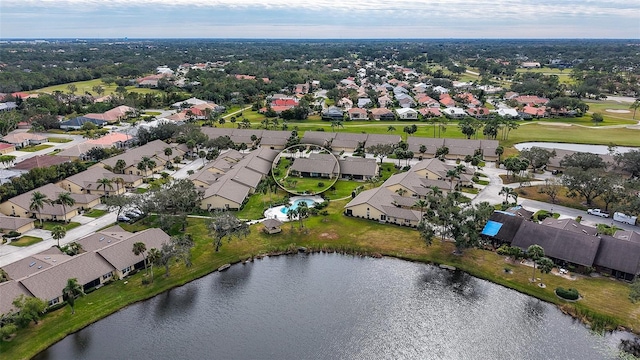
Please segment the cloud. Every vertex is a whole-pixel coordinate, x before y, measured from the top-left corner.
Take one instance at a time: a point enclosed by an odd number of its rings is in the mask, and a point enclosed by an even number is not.
[[[440,37],[584,37],[597,37],[640,38],[640,1],[614,0],[539,0],[535,2],[519,0],[373,0],[354,2],[338,0],[101,0],[0,0],[0,36],[5,37],[103,37],[115,34],[132,37],[304,37],[315,38],[339,37],[364,38],[385,37],[427,38]]]

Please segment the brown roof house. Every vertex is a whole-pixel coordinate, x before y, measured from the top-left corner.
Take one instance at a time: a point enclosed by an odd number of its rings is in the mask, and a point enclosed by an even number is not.
[[[340,169],[337,159],[331,154],[310,153],[308,157],[295,158],[288,171],[290,176],[306,177],[313,178],[324,178],[333,179],[339,175]]]
[[[339,159],[340,176],[342,179],[359,180],[368,180],[377,176],[379,169],[377,160],[370,158],[348,157],[344,159]]]
[[[32,145],[38,145],[43,143],[47,141],[47,138],[45,136],[24,132],[13,132],[6,135],[1,140],[18,148],[26,147]]]
[[[75,205],[63,207],[61,204],[45,204],[39,212],[30,210],[32,196],[34,192],[39,192],[45,195],[49,200],[54,201],[60,193],[67,191],[53,184],[48,184],[12,198],[0,204],[0,212],[6,215],[27,218],[33,217],[39,219],[58,221],[67,220],[78,214],[78,209],[90,209],[100,203],[100,195],[86,194],[70,194],[75,201]]]
[[[187,150],[178,144],[168,144],[160,140],[155,140],[142,146],[130,149],[119,155],[101,161],[95,166],[115,168],[119,159],[125,162],[124,174],[144,176],[148,176],[165,168],[168,163],[176,156],[183,156]],[[138,168],[139,163],[146,157],[155,162],[155,167],[149,169],[148,167],[143,170]],[[171,149],[172,155],[164,155],[167,148]]]
[[[24,233],[34,228],[34,219],[23,218],[11,216],[0,215],[0,231],[7,233],[13,231],[20,233]]]
[[[116,195],[125,193],[127,189],[132,189],[140,186],[143,182],[143,178],[137,175],[121,174],[116,174],[104,168],[98,167],[92,167],[85,171],[68,177],[58,183],[61,188],[75,194],[96,194],[102,196]],[[103,179],[108,179],[112,183],[105,186],[99,182]]]

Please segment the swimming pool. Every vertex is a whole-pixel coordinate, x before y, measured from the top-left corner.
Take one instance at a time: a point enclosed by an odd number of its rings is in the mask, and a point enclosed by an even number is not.
[[[307,204],[307,207],[313,207],[315,203],[315,201],[311,199],[296,199],[290,207],[285,206],[280,209],[281,214],[286,214],[290,208],[291,209],[296,210],[299,206],[299,204],[303,202]]]
[[[277,219],[281,221],[289,221],[291,220],[286,214],[289,209],[297,209],[300,203],[304,202],[309,207],[314,207],[316,203],[320,203],[325,202],[323,198],[317,195],[307,195],[305,196],[296,196],[290,198],[290,203],[286,205],[282,205],[274,207],[267,209],[264,213],[265,218],[270,219]]]

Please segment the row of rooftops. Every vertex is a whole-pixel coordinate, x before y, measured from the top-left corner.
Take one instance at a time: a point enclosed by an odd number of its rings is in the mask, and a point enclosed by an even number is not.
[[[483,231],[483,235],[525,250],[532,244],[541,245],[549,257],[584,267],[596,267],[609,269],[625,273],[634,276],[640,274],[640,234],[636,232],[619,230],[612,236],[599,234],[597,229],[581,224],[572,219],[563,219],[547,218],[539,224],[529,220],[527,213],[519,215],[517,211],[506,212],[498,211],[493,213]]]
[[[13,299],[22,294],[26,296],[34,296],[47,301],[60,297],[68,278],[77,278],[80,284],[85,285],[108,274],[113,273],[134,265],[142,260],[141,256],[136,256],[132,251],[134,242],[143,242],[148,249],[155,248],[160,248],[162,244],[169,241],[170,237],[160,229],[154,228],[141,231],[137,233],[129,233],[116,225],[88,236],[77,241],[81,246],[84,252],[74,256],[68,256],[55,247],[2,267],[11,280],[0,284],[0,313],[5,314],[11,311]]]

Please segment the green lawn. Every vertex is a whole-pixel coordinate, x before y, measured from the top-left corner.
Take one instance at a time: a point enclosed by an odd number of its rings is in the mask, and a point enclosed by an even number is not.
[[[81,225],[80,223],[74,222],[70,222],[65,225],[63,222],[45,221],[43,223],[43,230],[47,230],[50,231],[56,226],[64,226],[66,230],[67,231],[68,231]]]
[[[72,141],[72,139],[63,138],[57,137],[49,137],[47,140],[48,142],[53,143],[67,143]]]
[[[640,146],[640,130],[629,129],[625,128],[589,128],[573,126],[567,127],[561,126],[547,125],[540,123],[523,125],[510,133],[508,140],[500,142],[503,146],[508,147],[520,142],[537,141],[568,143],[593,144],[607,145],[611,142],[621,146]]]
[[[604,278],[578,277],[573,281],[556,276],[538,274],[546,285],[544,289],[528,282],[532,268],[511,262],[493,252],[477,249],[466,250],[463,256],[453,255],[453,243],[435,240],[431,246],[425,246],[414,229],[382,224],[377,222],[342,216],[342,210],[347,201],[332,201],[328,208],[329,216],[312,216],[304,221],[305,231],[300,231],[297,223],[285,226],[282,233],[268,236],[260,231],[262,224],[253,225],[249,237],[224,242],[219,252],[215,252],[206,228],[206,219],[189,218],[186,232],[193,236],[196,245],[192,251],[192,266],[187,268],[181,263],[175,263],[170,267],[171,275],[164,278],[164,268],[155,267],[155,282],[151,285],[142,285],[143,272],[105,286],[76,301],[76,314],[72,316],[68,307],[49,313],[39,324],[20,331],[12,341],[0,343],[0,353],[7,359],[30,358],[57,341],[95,321],[111,314],[125,306],[150,297],[214,271],[223,264],[234,263],[258,254],[278,252],[303,246],[311,250],[336,250],[350,253],[387,255],[414,261],[440,263],[454,266],[475,276],[486,279],[561,306],[565,312],[581,314],[591,313],[634,329],[640,329],[640,313],[637,306],[628,300],[629,284]],[[559,286],[576,288],[584,297],[576,304],[561,302],[552,291]],[[508,274],[503,271],[506,266],[513,271]]]
[[[23,236],[19,238],[12,240],[10,245],[15,246],[22,247],[26,247],[40,242],[44,240],[43,239],[39,237],[27,236]]]
[[[239,219],[255,220],[264,218],[264,211],[272,205],[277,205],[286,203],[288,193],[281,189],[279,189],[274,193],[269,193],[265,194],[259,193],[255,193],[250,196],[243,208],[235,213]]]
[[[84,213],[83,215],[89,217],[94,218],[98,218],[108,213],[108,211],[99,209],[93,209],[89,211]]]
[[[138,194],[143,194],[147,192],[149,190],[146,188],[139,187],[135,189],[135,193]]]
[[[26,147],[19,149],[19,151],[30,152],[34,152],[42,150],[53,147],[53,145],[41,144],[39,145],[35,145]]]
[[[571,70],[564,69],[566,70],[561,70],[557,68],[547,68],[543,67],[541,68],[536,68],[528,69],[520,68],[516,69],[516,73],[541,73],[545,75],[554,75],[558,76],[560,83],[567,84],[574,84],[575,80],[570,77]]]
[[[82,81],[46,87],[32,91],[36,93],[51,93],[58,91],[65,93],[69,93],[68,85],[73,84],[77,87],[76,94],[83,94],[86,92],[96,95],[98,94],[94,92],[93,87],[99,85],[103,87],[104,91],[103,96],[114,94],[117,87],[115,83],[108,85],[104,83],[101,79],[93,79],[95,80]],[[127,91],[143,94],[151,93],[156,94],[161,94],[162,92],[156,89],[143,88],[139,88],[135,86],[126,86]]]

